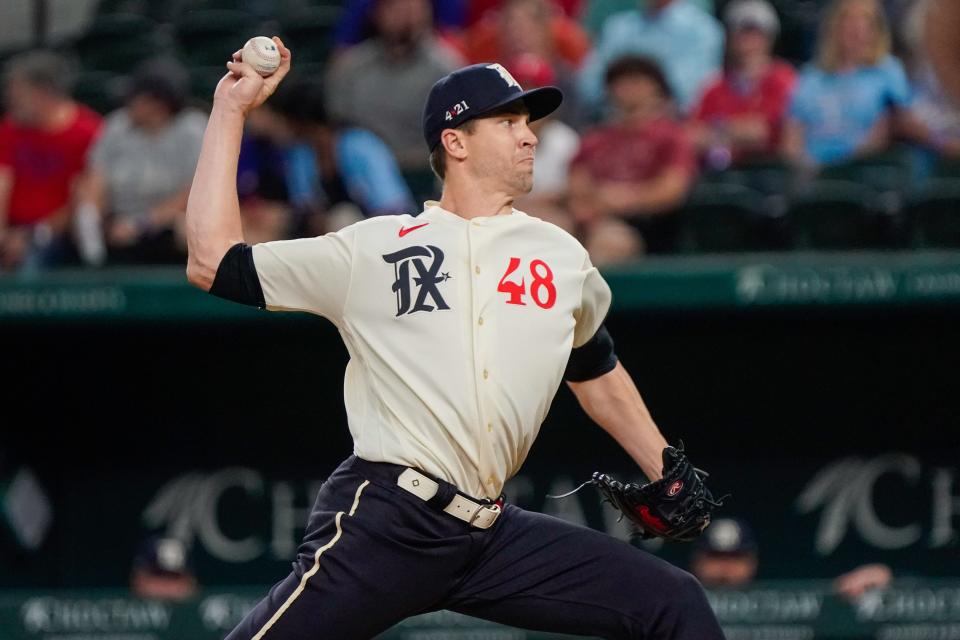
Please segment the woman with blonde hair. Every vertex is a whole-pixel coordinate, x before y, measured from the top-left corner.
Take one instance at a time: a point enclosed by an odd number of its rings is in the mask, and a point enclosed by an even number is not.
[[[913,98],[909,82],[901,62],[890,54],[891,40],[888,24],[879,0],[833,0],[822,21],[815,60],[803,69],[791,103],[784,145],[787,155],[802,164],[823,165],[881,151],[889,145],[894,118],[910,108]]]

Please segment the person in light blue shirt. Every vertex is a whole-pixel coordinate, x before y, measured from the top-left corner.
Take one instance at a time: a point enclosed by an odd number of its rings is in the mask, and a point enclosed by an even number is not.
[[[384,142],[373,133],[359,128],[338,129],[333,138],[334,174],[326,176],[317,163],[317,151],[312,142],[299,143],[287,150],[288,173],[287,182],[293,204],[304,204],[324,200],[329,204],[346,201],[356,204],[365,216],[404,213],[416,210],[410,190],[404,181],[391,152]]]
[[[332,122],[324,107],[324,93],[320,83],[304,81],[290,85],[281,97],[280,108],[301,140],[285,150],[286,182],[290,202],[299,210],[309,209],[319,203],[327,207],[342,203],[353,203],[364,216],[407,213],[416,209],[415,202],[392,153],[383,140],[370,131],[357,127],[339,126]]]
[[[799,163],[814,166],[839,162],[858,156],[883,151],[890,143],[893,131],[901,115],[908,113],[913,101],[913,93],[902,63],[890,54],[890,33],[882,8],[877,0],[836,0],[829,8],[822,25],[816,60],[802,71],[790,107],[785,143],[786,154]]]
[[[706,81],[721,68],[725,33],[716,19],[689,0],[647,0],[645,9],[638,8],[611,15],[605,22],[594,50],[585,62],[581,72],[579,86],[585,101],[595,107],[601,106],[604,96],[604,76],[607,66],[614,60],[628,54],[637,54],[652,57],[662,66],[680,107],[685,112],[698,97]]]
[[[605,21],[613,14],[638,8],[642,9],[646,7],[648,0],[587,0],[583,3],[580,13],[580,22],[587,31],[591,38],[595,39],[599,37]],[[715,0],[688,0],[712,15],[716,14]]]

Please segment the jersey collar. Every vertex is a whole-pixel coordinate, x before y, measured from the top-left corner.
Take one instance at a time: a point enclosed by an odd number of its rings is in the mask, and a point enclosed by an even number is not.
[[[424,202],[424,211],[417,217],[434,221],[446,221],[463,226],[472,224],[480,226],[503,224],[509,221],[515,221],[526,214],[514,208],[509,215],[482,216],[468,220],[441,207],[438,201],[432,200],[428,200]]]

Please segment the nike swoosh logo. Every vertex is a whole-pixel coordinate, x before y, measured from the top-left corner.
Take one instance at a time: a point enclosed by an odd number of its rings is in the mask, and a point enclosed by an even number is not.
[[[401,227],[398,234],[401,238],[411,232],[428,225],[430,223],[424,223],[419,225],[418,225],[407,228]]]

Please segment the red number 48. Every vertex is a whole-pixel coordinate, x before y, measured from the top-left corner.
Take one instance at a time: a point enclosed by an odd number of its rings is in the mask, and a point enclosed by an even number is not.
[[[557,292],[553,280],[553,273],[549,266],[541,260],[537,259],[530,262],[529,269],[532,279],[530,287],[530,295],[538,306],[544,309],[552,308],[556,302]],[[526,286],[525,277],[518,282],[506,279],[521,265],[521,258],[512,257],[504,274],[498,284],[497,291],[510,295],[507,304],[526,305],[523,299],[526,294]]]

